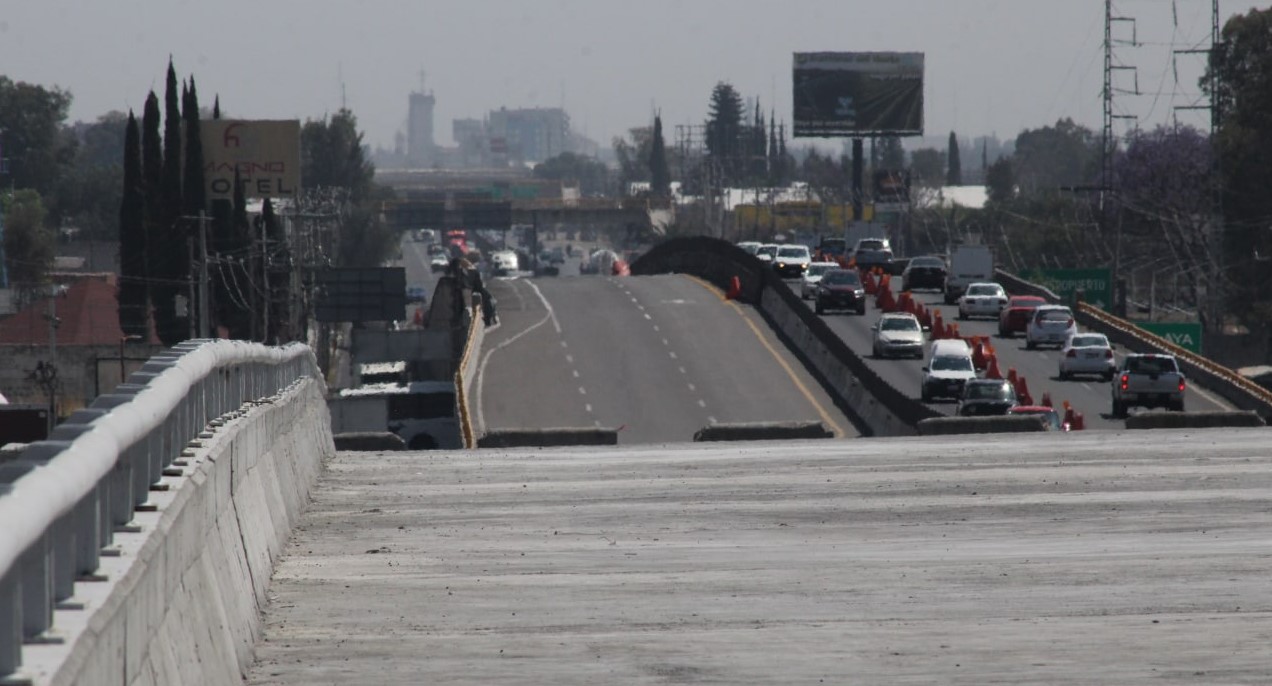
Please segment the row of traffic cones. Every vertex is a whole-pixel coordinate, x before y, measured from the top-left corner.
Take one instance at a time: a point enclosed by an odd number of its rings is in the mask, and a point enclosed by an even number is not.
[[[890,287],[890,276],[876,269],[863,273],[863,284],[867,293],[876,296],[876,306],[883,312],[905,312],[915,315],[923,328],[929,330],[931,340],[960,339],[967,341],[972,350],[973,363],[976,369],[984,372],[984,377],[991,379],[1007,379],[1013,386],[1022,405],[1033,405],[1034,401],[1024,376],[1018,374],[1015,368],[1009,368],[1006,377],[1001,372],[994,347],[987,336],[961,336],[957,323],[945,324],[939,309],[930,309],[914,299],[909,291],[904,291],[898,296],[893,296]],[[1084,420],[1082,413],[1074,411],[1068,401],[1064,401],[1065,414],[1064,421],[1073,430],[1084,430]],[[1053,407],[1049,393],[1044,393],[1041,402],[1048,407]]]

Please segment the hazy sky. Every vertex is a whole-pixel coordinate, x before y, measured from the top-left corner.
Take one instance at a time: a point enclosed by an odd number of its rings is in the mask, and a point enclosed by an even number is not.
[[[224,110],[242,118],[318,118],[348,102],[373,145],[391,146],[395,132],[404,128],[409,91],[419,89],[422,69],[437,100],[435,136],[446,145],[453,117],[478,117],[497,107],[565,106],[577,128],[607,146],[612,136],[650,121],[653,106],[661,109],[666,127],[703,121],[712,85],[723,79],[790,122],[791,54],[798,51],[918,51],[926,53],[925,129],[929,135],[946,136],[952,128],[963,138],[993,133],[1004,139],[1067,115],[1099,131],[1101,119],[1103,0],[204,0],[2,0],[0,15],[0,73],[17,80],[64,87],[74,95],[71,119],[91,120],[111,109],[140,109],[149,88],[160,92],[169,53],[181,78],[194,74],[203,105],[219,93]],[[1174,106],[1196,103],[1202,56],[1180,56],[1172,69],[1171,49],[1208,44],[1211,0],[1114,0],[1115,14],[1136,18],[1135,35],[1144,46],[1117,48],[1117,62],[1137,67],[1140,96],[1118,95],[1118,110],[1138,117],[1142,126],[1170,121]],[[1220,2],[1223,20],[1252,6],[1251,0]],[[1117,83],[1128,90],[1136,85],[1133,73],[1119,72]],[[1182,111],[1180,121],[1204,123],[1204,114]],[[1130,40],[1131,25],[1120,23],[1114,36]]]

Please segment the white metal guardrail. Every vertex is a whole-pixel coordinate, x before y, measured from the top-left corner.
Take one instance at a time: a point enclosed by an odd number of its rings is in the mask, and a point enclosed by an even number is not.
[[[47,641],[52,634],[54,610],[74,596],[76,581],[95,578],[103,552],[111,548],[115,531],[129,527],[135,512],[148,509],[151,490],[164,490],[163,478],[181,473],[180,452],[212,421],[249,403],[274,396],[302,378],[323,379],[311,349],[301,344],[273,347],[237,341],[191,340],[155,356],[111,393],[100,396],[87,408],[76,412],[44,441],[29,445],[18,459],[0,465],[0,682],[17,672],[22,663],[22,645]]]

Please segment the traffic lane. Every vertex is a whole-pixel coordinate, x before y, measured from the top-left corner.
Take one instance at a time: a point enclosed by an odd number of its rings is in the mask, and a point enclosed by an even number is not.
[[[640,278],[613,278],[608,280],[629,294],[634,305],[649,317],[650,326],[670,355],[674,352],[687,389],[699,395],[699,405],[711,411],[707,422],[730,423],[817,421],[839,436],[857,436],[857,431],[825,391],[780,340],[754,308],[724,300],[719,290],[702,281],[679,275]]]
[[[1061,351],[1056,348],[1028,349],[1023,334],[1010,338],[998,337],[997,319],[957,320],[957,306],[946,306],[939,295],[925,294],[915,295],[928,306],[940,309],[945,321],[958,323],[960,334],[992,336],[991,343],[997,353],[1001,370],[1005,375],[1011,367],[1026,377],[1030,392],[1036,401],[1040,401],[1043,393],[1048,391],[1057,406],[1067,399],[1075,409],[1082,412],[1088,428],[1123,429],[1125,421],[1111,417],[1111,386],[1097,377],[1081,377],[1066,381],[1060,380],[1058,374]],[[1211,411],[1232,409],[1228,404],[1204,389],[1191,385],[1185,389],[1185,405],[1188,410]],[[1115,348],[1115,356],[1118,361],[1126,354],[1124,350]]]
[[[1001,372],[1005,375],[1013,368],[1024,377],[1035,402],[1041,402],[1044,393],[1049,393],[1054,405],[1060,407],[1066,399],[1075,410],[1083,414],[1085,428],[1095,430],[1117,430],[1125,428],[1124,421],[1110,416],[1109,385],[1095,377],[1061,381],[1058,377],[1059,353],[1053,349],[1026,350],[1023,337],[1012,339],[997,337],[997,319],[957,320],[957,306],[945,306],[940,293],[916,292],[912,296],[929,309],[939,310],[944,321],[958,324],[960,335],[988,335],[997,353]],[[902,359],[873,359],[871,325],[881,314],[871,297],[865,317],[849,314],[831,313],[822,317],[833,331],[863,358],[866,365],[888,384],[918,400],[923,376],[923,361]],[[1186,407],[1195,410],[1231,409],[1210,393],[1191,386],[1186,391]],[[949,415],[956,410],[956,402],[951,399],[939,399],[927,404],[932,410]],[[798,282],[790,283],[792,289],[798,289]]]
[[[799,420],[821,420],[821,415],[804,393],[812,393],[832,424],[849,436],[856,433],[797,361],[771,337],[767,347],[744,317],[707,288],[684,276],[619,278],[580,278],[497,281],[494,286],[500,302],[500,327],[486,338],[474,401],[479,430],[504,427],[603,426],[620,427],[619,443],[688,442],[697,430],[711,423]]]
[[[589,414],[575,384],[565,382],[571,375],[571,368],[561,352],[561,337],[551,311],[536,294],[529,281],[522,279],[493,279],[488,287],[497,302],[499,324],[487,330],[480,356],[470,406],[476,433],[481,434],[495,428],[592,427],[596,425],[595,417]]]
[[[660,341],[660,331],[654,329],[644,311],[631,302],[631,296],[606,279],[577,279],[539,278],[533,284],[553,310],[562,330],[555,349],[523,350],[533,360],[554,357],[564,361],[569,369],[558,382],[575,390],[579,404],[584,406],[593,425],[619,428],[619,443],[628,444],[690,441],[694,432],[708,423],[711,412],[698,401],[702,399],[686,386],[680,363]],[[532,397],[523,397],[520,402],[538,402]]]

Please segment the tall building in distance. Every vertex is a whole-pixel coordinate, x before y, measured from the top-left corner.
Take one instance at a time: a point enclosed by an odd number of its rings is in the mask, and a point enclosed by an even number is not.
[[[437,160],[437,146],[434,140],[434,112],[436,100],[431,91],[426,92],[421,77],[421,90],[410,94],[407,127],[407,166],[419,168],[432,166]]]

